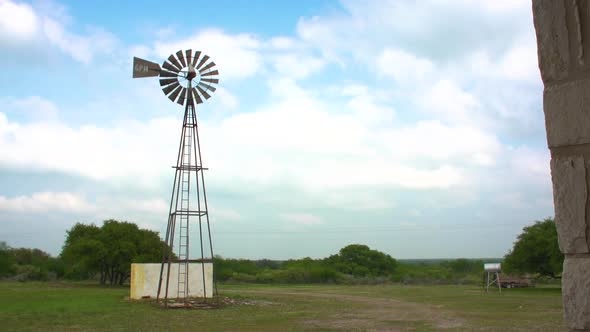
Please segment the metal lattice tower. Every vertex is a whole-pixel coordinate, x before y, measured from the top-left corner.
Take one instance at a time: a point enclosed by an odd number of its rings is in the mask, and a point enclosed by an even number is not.
[[[163,92],[172,101],[184,106],[183,122],[176,165],[174,166],[175,174],[170,206],[158,286],[157,301],[163,300],[167,307],[170,299],[188,305],[194,293],[200,293],[205,301],[217,294],[216,284],[212,273],[206,273],[205,263],[213,263],[213,249],[204,177],[202,160],[195,104],[200,104],[211,97],[211,93],[217,89],[213,86],[219,82],[214,62],[209,62],[210,58],[199,51],[192,56],[192,49],[171,54],[161,67],[156,63],[134,57],[134,67],[133,78],[159,76]],[[191,263],[200,265],[202,285],[196,285],[191,276]],[[190,242],[191,234],[198,232],[198,243]],[[207,281],[213,286],[207,294]],[[172,277],[175,272],[176,278]]]

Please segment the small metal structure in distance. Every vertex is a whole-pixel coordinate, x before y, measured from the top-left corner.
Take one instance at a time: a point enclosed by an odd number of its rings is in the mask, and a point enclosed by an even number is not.
[[[209,276],[205,271],[205,264],[213,264],[213,249],[204,177],[203,171],[208,169],[203,167],[195,104],[200,104],[207,100],[216,89],[215,85],[219,83],[218,71],[208,55],[188,49],[179,51],[169,56],[162,65],[135,57],[133,61],[133,78],[158,77],[163,93],[172,101],[184,106],[184,112],[180,142],[178,150],[173,187],[171,198],[158,285],[157,301],[167,307],[201,307],[217,297],[217,287],[211,270]],[[189,273],[190,263],[201,265],[201,274],[202,285],[193,285]],[[202,286],[202,297],[196,299],[190,295]],[[194,243],[190,241],[191,232],[198,232],[198,242]],[[176,270],[177,280],[170,280],[172,265]],[[207,294],[206,281],[212,282],[212,294]],[[191,253],[197,252],[196,259],[192,259]],[[176,288],[175,295],[168,291]],[[171,287],[174,282],[177,287]]]
[[[490,286],[497,285],[500,293],[501,291],[501,284],[500,279],[501,267],[501,263],[484,263],[484,277],[485,291],[488,293]]]

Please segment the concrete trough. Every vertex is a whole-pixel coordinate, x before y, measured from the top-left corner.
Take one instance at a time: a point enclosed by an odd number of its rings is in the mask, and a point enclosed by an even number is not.
[[[145,298],[156,298],[161,265],[160,263],[135,263],[131,265],[131,275],[130,298],[135,300]],[[189,297],[198,298],[213,298],[213,263],[197,263],[189,263]],[[173,299],[177,297],[178,275],[178,263],[172,263],[170,267],[170,279],[168,293],[168,298]],[[166,277],[166,272],[167,264],[165,267],[160,297],[163,298],[165,293]],[[204,270],[205,281],[203,284],[203,266]]]

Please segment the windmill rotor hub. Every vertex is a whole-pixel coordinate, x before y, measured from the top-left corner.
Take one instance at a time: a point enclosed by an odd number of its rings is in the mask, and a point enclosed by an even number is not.
[[[219,82],[218,76],[219,72],[216,68],[216,64],[208,56],[199,51],[194,52],[190,49],[186,50],[181,50],[171,55],[164,61],[162,65],[134,57],[133,78],[159,76],[161,88],[164,94],[172,101],[184,106],[193,103],[200,104],[211,97],[212,93],[216,91],[216,86]]]
[[[191,65],[188,66],[187,78],[190,82],[191,81],[199,76],[196,82],[200,81],[200,75],[198,75],[193,66]]]

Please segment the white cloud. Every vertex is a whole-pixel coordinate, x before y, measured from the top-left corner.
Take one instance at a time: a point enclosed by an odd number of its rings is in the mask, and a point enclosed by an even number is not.
[[[452,2],[436,0],[419,1],[392,0],[375,2],[342,1],[344,10],[326,15],[300,18],[297,27],[297,35],[307,46],[320,50],[326,59],[339,63],[344,68],[363,66],[374,71],[374,75],[393,78],[395,84],[381,83],[382,89],[388,89],[392,97],[440,114],[430,114],[432,119],[466,123],[482,128],[511,133],[518,127],[537,132],[542,130],[542,121],[531,121],[531,113],[521,109],[522,105],[504,100],[538,100],[538,90],[542,89],[536,61],[536,42],[529,1],[517,1],[483,2],[469,0]],[[511,118],[502,117],[493,106],[482,108],[482,104],[509,104]],[[508,91],[519,97],[506,99]]]
[[[550,165],[550,154],[548,149],[538,150],[531,149],[530,147],[524,146],[520,146],[520,147],[509,149],[510,157],[510,166],[516,176],[529,180],[537,184],[549,184],[551,177],[549,163]]]
[[[220,221],[224,222],[225,221],[235,222],[236,221],[241,221],[243,218],[241,214],[233,209],[229,208],[212,208],[214,207],[210,208],[210,217],[213,222]]]
[[[407,82],[420,81],[424,80],[433,69],[433,65],[430,60],[418,58],[414,55],[399,49],[393,49],[387,48],[377,57],[377,68],[378,74],[388,75],[390,76],[401,84],[407,84]]]
[[[22,99],[6,97],[4,98],[0,98],[0,104],[5,112],[13,112],[26,115],[36,120],[53,119],[58,115],[58,110],[56,105],[51,101],[39,96],[31,96]]]
[[[279,94],[276,102],[252,112],[231,114],[219,121],[201,121],[201,144],[207,166],[216,169],[214,180],[234,189],[240,183],[256,186],[290,184],[303,189],[314,191],[365,185],[382,185],[416,189],[447,188],[466,183],[461,171],[465,167],[489,166],[494,164],[500,145],[494,136],[470,126],[449,126],[436,121],[424,122],[401,126],[378,126],[384,121],[362,121],[367,116],[353,110],[360,103],[370,104],[374,102],[352,97],[345,104],[352,105],[353,113],[340,112],[342,105],[325,104],[291,81],[292,90],[299,90],[296,98]],[[117,181],[139,181],[140,185],[148,186],[168,172],[176,153],[178,122],[175,118],[159,118],[144,122],[120,122],[113,127],[86,126],[74,127],[57,122],[34,122],[26,124],[10,121],[5,114],[0,113],[0,163],[8,166],[50,169],[87,176],[95,179]],[[391,113],[390,108],[374,106],[380,112]],[[41,142],[34,137],[44,137]]]
[[[452,123],[469,123],[478,114],[480,105],[479,100],[471,94],[465,91],[454,82],[450,80],[440,80],[430,87],[418,101],[425,111],[435,113],[436,116]]]
[[[115,49],[118,41],[112,34],[100,28],[87,26],[84,33],[73,32],[71,26],[72,19],[67,14],[65,8],[57,4],[50,2],[39,3],[34,6],[5,0],[0,0],[0,40],[8,45],[18,45],[17,52],[17,57],[29,59],[32,57],[28,53],[35,53],[36,61],[41,61],[48,52],[47,48],[55,48],[70,56],[75,60],[86,64],[90,63],[98,54],[111,54]]]
[[[70,212],[91,212],[95,210],[95,206],[88,202],[82,197],[76,194],[67,192],[36,192],[29,196],[22,196],[12,197],[0,196],[0,210],[14,211],[28,213],[26,212],[31,212],[35,213],[55,211]]]
[[[137,199],[127,199],[123,200],[118,200],[115,202],[110,202],[107,206],[117,207],[115,208],[121,213],[127,213],[131,210],[136,212],[152,214],[166,216],[169,210],[169,203],[161,199],[145,199],[141,200]]]
[[[300,175],[299,180],[307,188],[313,190],[338,189],[357,186],[377,186],[381,185],[413,189],[448,188],[462,183],[462,177],[460,169],[445,164],[431,168],[424,169],[412,166],[407,166],[395,161],[371,160],[364,160],[343,165],[337,160],[319,162],[308,170],[308,174]]]
[[[61,23],[46,16],[43,20],[43,30],[49,42],[76,60],[83,63],[88,64],[92,62],[94,56],[98,54],[108,54],[114,51],[116,43],[115,37],[111,34],[99,28],[91,28],[88,35],[80,35],[69,32],[66,29]]]
[[[284,213],[280,215],[280,218],[288,222],[299,225],[307,225],[305,226],[323,224],[323,221],[321,217],[312,214],[304,213]]]
[[[251,76],[259,72],[262,66],[263,60],[259,50],[261,46],[260,40],[255,36],[248,34],[237,34],[235,35],[227,34],[218,29],[208,29],[201,31],[194,35],[184,39],[175,41],[165,41],[161,40],[154,43],[154,49],[156,54],[163,59],[166,59],[170,54],[180,50],[188,49],[199,50],[210,56],[212,60],[216,63],[223,80],[242,79]]]
[[[223,107],[229,110],[234,110],[238,109],[239,105],[239,103],[238,99],[234,94],[230,93],[227,89],[220,87],[215,92],[217,96],[215,99],[215,101],[220,103]]]
[[[334,209],[358,211],[367,210],[378,210],[398,207],[398,204],[390,198],[386,197],[381,193],[375,192],[371,190],[362,190],[358,189],[352,192],[348,192],[340,190],[329,190],[318,193],[307,193],[312,194],[311,198],[314,202],[323,201],[329,207]]]
[[[305,78],[321,69],[325,64],[325,60],[315,57],[291,53],[289,54],[283,54],[274,56],[271,58],[275,69],[281,76],[296,78],[298,79]]]
[[[470,74],[481,79],[491,78],[496,80],[509,81],[531,82],[535,83],[540,81],[540,74],[537,62],[530,59],[536,59],[537,55],[535,40],[535,36],[529,36],[529,38],[523,38],[517,41],[501,55],[494,55],[482,50],[476,51],[468,55],[465,63],[461,64],[461,67],[469,70]]]
[[[108,129],[90,125],[72,127],[60,122],[33,122],[24,124],[9,121],[5,113],[0,112],[0,164],[15,167],[37,168],[55,170],[87,176],[96,179],[115,179],[119,177],[123,180],[126,176],[135,174],[137,180],[142,181],[146,184],[152,183],[155,176],[168,169],[170,162],[174,160],[174,152],[170,147],[177,145],[176,137],[168,134],[178,132],[178,124],[175,118],[154,119],[146,123],[128,122]]]
[[[438,121],[421,121],[412,126],[393,131],[380,133],[380,137],[384,146],[388,147],[390,153],[398,158],[409,160],[424,159],[460,163],[467,162],[481,165],[482,160],[486,160],[485,165],[492,164],[501,152],[501,144],[494,135],[481,130],[475,127],[457,125],[453,126],[445,125]]]
[[[354,113],[357,119],[369,126],[391,126],[393,121],[395,112],[391,107],[381,105],[376,99],[376,97],[368,93],[357,94],[348,101],[347,105]]]
[[[280,50],[290,50],[296,48],[298,44],[298,42],[292,38],[288,37],[280,36],[278,37],[274,37],[270,39],[268,43],[270,46],[272,48]]]
[[[39,21],[33,9],[29,4],[23,3],[18,3],[7,0],[0,0],[0,40],[5,42],[11,40],[21,41],[26,40],[32,40],[37,32]]]

